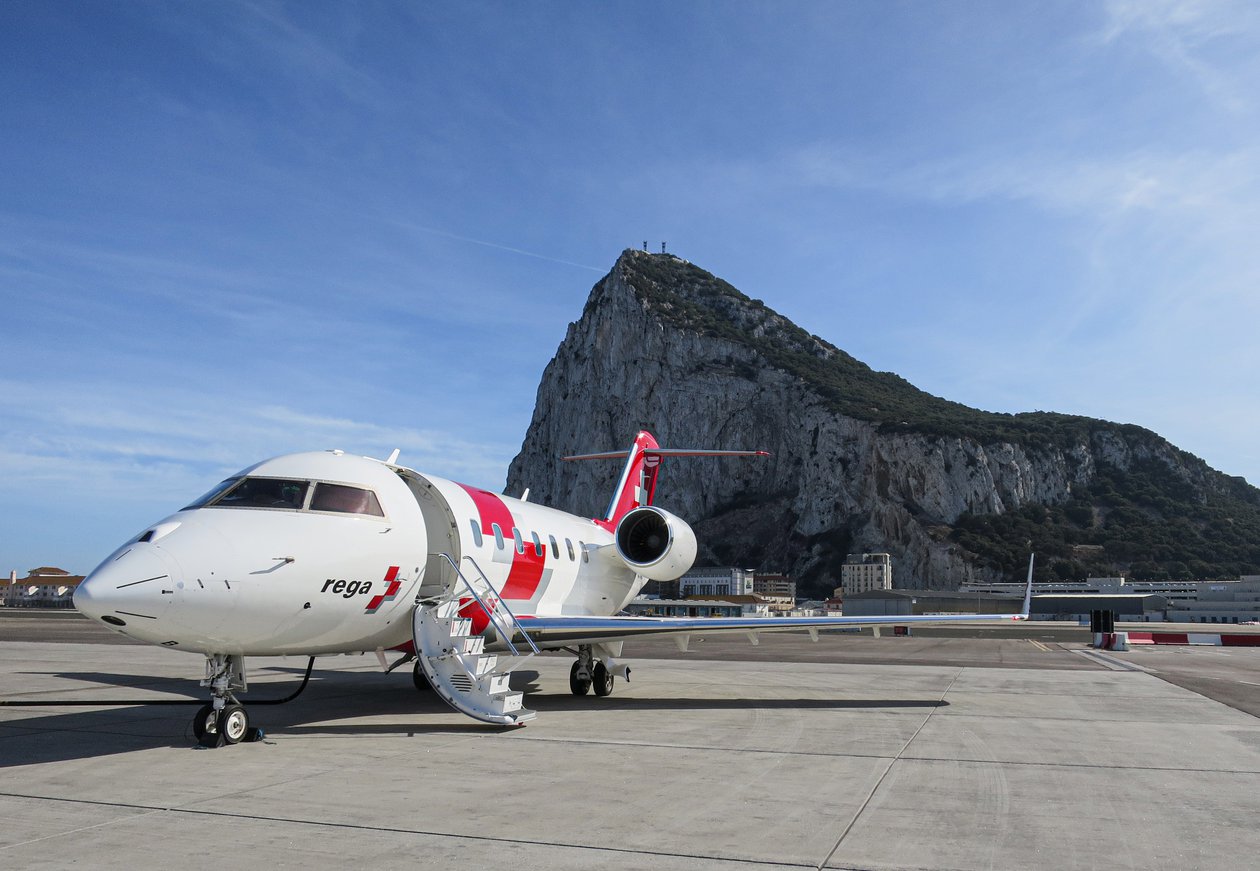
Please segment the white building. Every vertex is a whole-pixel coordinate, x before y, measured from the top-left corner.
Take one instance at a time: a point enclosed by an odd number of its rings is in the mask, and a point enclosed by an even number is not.
[[[14,608],[73,608],[72,600],[74,592],[83,577],[58,568],[46,566],[31,570],[25,578],[16,578],[16,572],[11,572],[7,583],[0,584],[0,606]]]
[[[1234,623],[1260,622],[1260,575],[1245,575],[1240,580],[1194,581],[1137,581],[1116,577],[1089,578],[1084,581],[1062,581],[1033,584],[1034,596],[1105,596],[1145,594],[1161,596],[1167,601],[1166,616],[1167,622],[1186,623]],[[989,593],[1022,594],[1025,583],[1004,583],[964,583],[959,589],[964,593]]]
[[[625,609],[626,613],[635,616],[677,617],[767,617],[771,615],[769,603],[757,596],[751,595],[742,595],[723,599],[652,599],[643,597],[632,600]]]
[[[754,570],[731,567],[702,567],[693,569],[679,579],[679,593],[682,598],[693,596],[750,596],[754,594]]]
[[[841,586],[842,596],[878,590],[892,589],[892,575],[891,558],[888,553],[847,554],[845,562],[841,567]]]
[[[1202,584],[1196,600],[1169,603],[1167,614],[1169,622],[1230,624],[1260,622],[1260,575],[1242,576],[1239,582],[1207,582]]]

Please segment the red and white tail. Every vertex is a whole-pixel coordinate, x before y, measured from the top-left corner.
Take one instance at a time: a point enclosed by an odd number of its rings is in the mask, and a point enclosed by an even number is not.
[[[626,464],[619,482],[610,502],[604,518],[595,520],[598,524],[610,530],[614,529],[623,516],[633,509],[652,504],[662,458],[670,457],[770,456],[766,451],[746,451],[671,449],[661,448],[651,433],[640,430],[629,451],[615,451],[562,457],[567,461],[603,459],[626,459]]]

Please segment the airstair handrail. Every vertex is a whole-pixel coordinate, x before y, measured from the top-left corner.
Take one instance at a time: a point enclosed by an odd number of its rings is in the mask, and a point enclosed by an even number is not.
[[[471,594],[479,606],[496,629],[504,634],[504,641],[513,654],[519,656],[520,652],[512,640],[514,633],[511,628],[503,626],[493,609],[489,607],[449,554],[442,551],[439,555],[451,565],[457,576]],[[539,650],[512,611],[475,561],[470,556],[466,556],[480,575],[482,580],[490,590],[495,595],[512,622],[512,626],[521,633],[536,654]]]
[[[510,618],[515,629],[519,631],[535,654],[539,655],[540,651],[503,597],[495,588],[484,572],[471,555],[466,555],[462,558],[468,560],[476,570],[485,584],[494,592],[499,602]]]
[[[504,627],[500,625],[493,612],[486,604],[473,586],[467,579],[449,554],[443,552],[438,554],[449,563],[465,586],[486,615],[490,623],[494,624],[499,631],[504,631]],[[506,633],[505,642],[514,655],[519,655],[519,651],[513,643],[510,637],[511,633]],[[489,585],[491,591],[494,591],[493,585]]]

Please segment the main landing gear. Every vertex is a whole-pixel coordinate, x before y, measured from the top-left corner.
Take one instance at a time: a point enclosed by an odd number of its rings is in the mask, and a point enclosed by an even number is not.
[[[242,656],[234,655],[213,654],[207,655],[206,674],[200,685],[211,689],[212,701],[199,709],[192,722],[193,733],[202,747],[217,747],[228,744],[260,740],[263,736],[262,731],[249,726],[248,714],[245,708],[236,698],[235,691],[243,692],[247,689]]]
[[[602,697],[610,695],[613,687],[614,677],[602,660],[594,661],[592,645],[580,645],[577,650],[577,658],[570,671],[570,687],[572,694],[580,696],[585,695],[593,688],[596,695]],[[629,670],[626,668],[627,681]]]

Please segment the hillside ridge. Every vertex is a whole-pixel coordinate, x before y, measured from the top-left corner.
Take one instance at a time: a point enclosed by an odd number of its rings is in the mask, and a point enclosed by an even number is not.
[[[1037,574],[1045,579],[1128,573],[1138,577],[1222,577],[1260,571],[1260,489],[1217,471],[1144,427],[1052,412],[1005,414],[978,410],[922,391],[894,373],[877,371],[709,272],[676,257],[627,249],[596,286],[543,374],[531,425],[507,478],[510,491],[530,486],[536,499],[576,513],[596,514],[620,471],[615,464],[560,464],[561,455],[622,447],[638,428],[650,429],[667,446],[767,449],[774,455],[767,461],[671,461],[663,473],[659,502],[692,522],[704,546],[700,561],[790,572],[816,593],[831,592],[846,552],[873,549],[893,553],[896,584],[951,588],[963,581],[1014,577],[1026,559],[1029,541],[1042,556]]]

